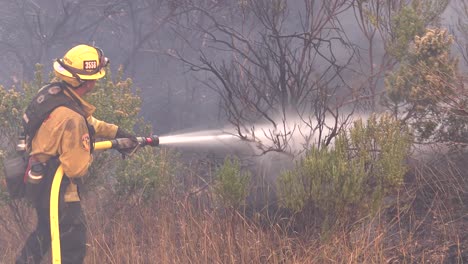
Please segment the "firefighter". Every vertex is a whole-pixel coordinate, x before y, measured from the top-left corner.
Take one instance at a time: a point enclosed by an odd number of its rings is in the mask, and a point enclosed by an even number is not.
[[[59,218],[62,263],[82,263],[86,253],[86,224],[80,203],[79,187],[81,183],[81,178],[86,175],[92,160],[92,146],[94,137],[111,139],[116,138],[130,138],[135,139],[134,135],[124,131],[117,126],[97,119],[92,116],[96,108],[84,100],[83,96],[92,91],[97,80],[105,76],[105,67],[109,61],[104,55],[101,49],[88,45],[78,45],[67,51],[63,58],[56,60],[53,64],[53,69],[58,81],[49,84],[42,88],[31,102],[23,116],[29,147],[31,169],[28,174],[30,178],[36,180],[30,189],[34,189],[32,201],[37,214],[37,227],[28,237],[15,263],[39,263],[50,248],[51,243],[49,210],[50,198],[50,189],[54,174],[60,163],[63,168],[64,176],[60,187]],[[31,125],[40,118],[38,128]],[[39,113],[45,113],[46,117],[41,117]]]

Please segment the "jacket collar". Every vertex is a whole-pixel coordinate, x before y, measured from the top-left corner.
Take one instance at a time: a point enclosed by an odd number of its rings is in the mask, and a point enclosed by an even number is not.
[[[95,111],[96,109],[97,108],[86,101],[80,96],[71,88],[67,87],[69,89],[64,89],[64,93],[69,97],[73,99],[74,98],[75,98],[79,100],[79,103],[86,116],[87,117],[91,116]]]

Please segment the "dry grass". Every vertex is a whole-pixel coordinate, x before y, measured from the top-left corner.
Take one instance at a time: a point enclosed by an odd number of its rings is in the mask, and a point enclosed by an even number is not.
[[[111,194],[103,190],[90,193],[82,203],[88,220],[88,249],[85,263],[261,263],[462,263],[468,259],[468,215],[466,209],[466,187],[459,182],[466,173],[458,174],[452,171],[446,179],[457,179],[450,181],[451,187],[441,181],[430,177],[431,170],[424,168],[416,171],[403,190],[389,198],[391,202],[385,208],[356,222],[334,227],[326,231],[315,229],[297,229],[292,215],[287,219],[267,218],[264,213],[249,214],[217,207],[211,198],[209,189],[191,196],[174,192],[159,200],[145,203],[137,199],[116,200]],[[12,263],[28,232],[33,228],[35,219],[33,211],[23,204],[3,205],[0,209],[0,263]],[[24,219],[24,226],[19,225],[14,219]],[[439,175],[444,172],[431,172]]]

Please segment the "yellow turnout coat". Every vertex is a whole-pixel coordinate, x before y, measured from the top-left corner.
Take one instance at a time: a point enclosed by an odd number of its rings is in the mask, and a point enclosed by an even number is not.
[[[82,115],[64,106],[60,106],[53,110],[47,119],[45,119],[32,141],[31,154],[41,162],[45,162],[54,156],[58,156],[65,175],[69,178],[71,183],[67,187],[64,198],[66,202],[80,201],[78,194],[77,185],[72,181],[77,178],[85,176],[92,161],[92,156],[90,152],[90,138],[88,129],[85,121]],[[84,100],[70,88],[64,91],[70,98],[69,92],[73,93],[82,103],[82,108],[87,118],[88,124],[93,126],[95,130],[95,137],[102,138],[114,138],[118,128],[116,125],[107,123],[99,120],[92,116],[96,108]]]

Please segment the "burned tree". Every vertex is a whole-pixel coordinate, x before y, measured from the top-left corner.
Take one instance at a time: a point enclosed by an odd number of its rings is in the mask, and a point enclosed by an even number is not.
[[[355,107],[347,103],[357,92],[351,90],[346,80],[352,76],[347,66],[354,57],[354,48],[349,42],[340,23],[340,15],[351,7],[348,0],[290,2],[281,0],[273,1],[259,0],[261,1],[242,1],[226,9],[224,14],[215,14],[199,6],[194,7],[194,16],[205,18],[203,23],[192,24],[205,38],[203,46],[199,48],[200,58],[197,63],[179,55],[180,59],[187,63],[195,72],[210,73],[204,79],[199,75],[202,82],[219,94],[226,115],[229,121],[236,129],[236,133],[243,139],[255,142],[256,146],[264,152],[275,151],[296,154],[311,144],[328,145],[340,129],[345,125]]]

